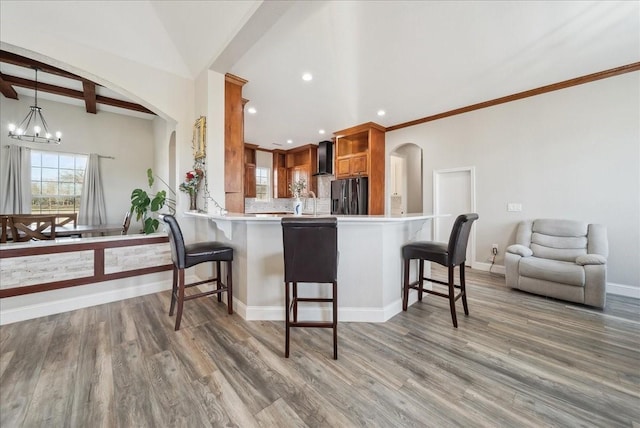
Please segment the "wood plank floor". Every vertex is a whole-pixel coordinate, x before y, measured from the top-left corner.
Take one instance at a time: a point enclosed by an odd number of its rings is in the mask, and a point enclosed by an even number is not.
[[[189,427],[228,426],[249,427],[336,427],[485,426],[489,427],[592,426],[611,427],[640,426],[640,309],[638,300],[609,295],[605,312],[507,289],[503,277],[468,270],[470,317],[465,317],[459,304],[459,329],[452,328],[447,301],[432,295],[385,323],[339,323],[339,360],[333,361],[330,329],[297,329],[292,332],[291,358],[284,359],[284,322],[246,322],[237,315],[228,316],[224,306],[211,297],[187,302],[180,332],[173,332],[174,319],[168,316],[169,292],[160,293],[0,327],[0,427]]]

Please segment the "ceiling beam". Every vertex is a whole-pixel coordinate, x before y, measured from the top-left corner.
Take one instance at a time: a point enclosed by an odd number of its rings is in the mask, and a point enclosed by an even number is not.
[[[18,95],[14,88],[4,79],[4,74],[3,76],[0,72],[0,92],[7,98],[14,99],[18,100]]]
[[[0,62],[6,63],[27,68],[37,69],[42,72],[79,81],[83,83],[83,91],[79,91],[69,88],[38,82],[38,90],[66,97],[84,100],[87,113],[97,114],[97,103],[101,104],[155,115],[155,113],[141,105],[135,103],[97,95],[96,92],[96,87],[101,85],[59,68],[25,57],[6,51],[0,49]],[[18,86],[31,89],[35,89],[35,82],[28,79],[5,75],[0,74],[0,92],[7,98],[18,99],[18,95],[12,85]]]
[[[145,113],[155,115],[155,113],[141,105],[126,101],[98,95],[95,95],[96,103]],[[77,99],[86,100],[83,91],[79,91],[54,85],[38,82],[38,90],[44,92]],[[4,75],[4,79],[9,83],[17,86],[35,90],[35,81],[17,77]]]
[[[134,103],[122,100],[111,98],[103,96],[97,95],[96,98],[97,103],[130,110],[136,111],[153,115],[156,114],[152,111],[139,104]]]
[[[18,66],[29,68],[36,68],[41,71],[46,73],[53,74],[70,79],[84,81],[85,79],[77,75],[47,64],[37,61],[12,53],[0,49],[0,62],[12,64]]]
[[[96,87],[95,83],[87,81],[83,81],[83,85],[84,99],[87,113],[97,114],[96,99]]]

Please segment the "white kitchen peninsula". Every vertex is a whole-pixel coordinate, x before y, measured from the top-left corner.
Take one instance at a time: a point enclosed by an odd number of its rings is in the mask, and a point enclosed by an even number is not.
[[[431,239],[431,220],[435,215],[416,214],[399,216],[338,216],[338,290],[339,322],[384,322],[401,311],[402,267],[401,246],[407,242]],[[284,272],[281,215],[263,214],[229,214],[223,216],[189,212],[184,215],[193,218],[198,241],[215,240],[227,243],[234,248],[233,276],[234,300],[234,310],[247,320],[284,320]],[[301,319],[329,319],[329,309],[319,304],[300,304],[299,311]],[[299,295],[329,296],[330,285],[306,284],[299,287]],[[410,297],[410,304],[416,300],[415,290]]]

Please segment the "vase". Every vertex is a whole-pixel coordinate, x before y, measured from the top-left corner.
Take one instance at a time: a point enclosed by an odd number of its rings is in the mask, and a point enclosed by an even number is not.
[[[298,197],[294,199],[293,208],[293,214],[296,216],[301,216],[302,214],[302,202],[300,198]]]
[[[191,192],[190,194],[189,192],[190,202],[190,206],[189,210],[192,211],[197,211],[197,193],[195,192]]]

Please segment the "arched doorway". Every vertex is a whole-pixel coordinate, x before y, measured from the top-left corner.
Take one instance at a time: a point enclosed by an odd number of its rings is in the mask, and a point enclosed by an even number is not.
[[[400,146],[390,153],[390,168],[389,193],[390,197],[389,204],[391,214],[423,213],[423,152],[421,148],[415,144],[411,143],[407,143]]]

